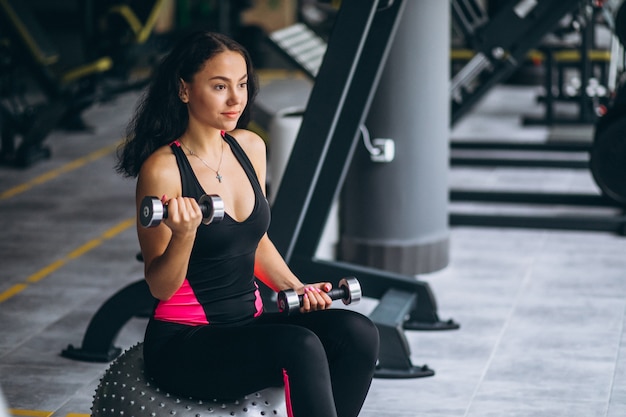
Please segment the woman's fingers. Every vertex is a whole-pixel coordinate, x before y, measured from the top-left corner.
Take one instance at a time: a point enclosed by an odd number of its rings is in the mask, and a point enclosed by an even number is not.
[[[178,229],[197,228],[202,220],[202,213],[198,204],[193,198],[181,197],[171,198],[167,203],[168,213],[166,224],[174,230]]]
[[[302,312],[306,312],[311,311],[311,303],[309,299],[309,292],[308,287],[305,287],[302,296],[302,303],[301,310]]]
[[[202,213],[200,208],[198,204],[195,199],[189,198],[183,198],[184,208],[184,217],[186,221],[190,221],[196,223],[196,221],[196,220],[201,221],[202,219]]]
[[[331,306],[332,301],[326,293],[326,289],[330,290],[330,284],[326,285],[327,284],[315,285],[310,285],[305,287],[304,290],[302,305],[302,311],[309,311],[322,310],[327,308]]]

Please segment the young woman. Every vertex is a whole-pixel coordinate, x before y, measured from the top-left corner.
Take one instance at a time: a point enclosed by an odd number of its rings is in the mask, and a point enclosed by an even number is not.
[[[156,70],[153,80],[129,125],[127,139],[120,152],[118,170],[126,176],[137,177],[136,198],[138,207],[144,196],[162,196],[162,202],[168,206],[168,217],[155,228],[138,227],[137,231],[145,266],[145,278],[157,303],[146,330],[144,346],[146,372],[163,388],[177,394],[201,398],[235,398],[271,386],[285,386],[288,412],[295,417],[354,417],[358,415],[369,389],[377,360],[379,340],[376,327],[366,316],[344,309],[330,309],[329,282],[305,284],[291,272],[266,233],[270,220],[270,209],[264,194],[266,163],[266,146],[259,136],[241,127],[246,125],[257,86],[249,56],[245,49],[230,38],[214,33],[196,32],[179,42]],[[276,291],[292,289],[303,295],[302,314],[265,313],[255,277]],[[204,194],[218,194],[223,200],[226,214],[221,222],[204,225],[197,200]]]

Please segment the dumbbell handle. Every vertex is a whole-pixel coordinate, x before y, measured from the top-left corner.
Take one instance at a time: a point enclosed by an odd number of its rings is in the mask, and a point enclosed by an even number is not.
[[[209,204],[203,203],[205,204],[199,204],[199,207],[201,211],[203,218],[204,219],[212,216],[213,212],[213,208],[208,205]],[[169,216],[169,214],[168,205],[163,205],[163,214],[162,218],[166,220]]]
[[[327,292],[326,293],[330,298],[332,301],[338,300],[349,297],[348,288],[346,287],[343,287],[339,288],[334,288]],[[302,306],[303,300],[304,295],[298,295],[300,306]]]
[[[356,278],[352,277],[340,279],[338,287],[332,289],[326,293],[333,301],[336,300],[341,299],[345,305],[353,303],[355,304],[359,302],[361,298],[361,289],[360,284]],[[284,312],[291,313],[298,310],[302,305],[304,295],[298,295],[292,290],[278,292],[278,300],[277,300],[279,311]]]
[[[159,225],[162,220],[168,217],[168,207],[161,202],[157,197],[151,196],[147,196],[142,199],[139,213],[140,219],[140,223],[145,227],[153,227]],[[199,206],[203,216],[202,223],[207,224],[214,222],[218,222],[222,220],[224,216],[224,204],[222,199],[217,195],[203,195],[198,201]]]

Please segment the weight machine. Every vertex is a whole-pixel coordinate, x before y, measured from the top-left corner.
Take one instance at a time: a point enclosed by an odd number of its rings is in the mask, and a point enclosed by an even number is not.
[[[0,155],[0,162],[25,168],[38,160],[50,156],[50,150],[43,146],[43,142],[51,130],[65,117],[69,115],[75,117],[93,101],[92,93],[98,76],[111,69],[113,63],[110,57],[103,56],[79,66],[66,70],[60,69],[60,55],[23,1],[12,0],[0,0],[0,38],[2,46],[0,50],[0,95],[7,95],[7,99],[0,101],[0,120],[2,124]],[[34,105],[18,99],[24,96],[16,83],[25,68],[31,72],[40,92],[45,98],[45,102]],[[18,145],[16,139],[18,135],[22,138]]]
[[[544,36],[555,28],[560,20],[568,13],[576,12],[581,6],[582,0],[563,1],[559,0],[510,0],[490,19],[485,19],[483,14],[474,15],[463,11],[475,8],[453,7],[455,20],[461,23],[465,33],[472,33],[470,42],[475,54],[451,80],[450,92],[452,109],[451,120],[453,124],[466,114],[491,88],[511,76],[526,58],[531,49],[538,45]],[[453,4],[470,4],[473,0],[452,0]]]
[[[356,276],[362,284],[364,295],[381,300],[371,316],[381,332],[381,355],[378,376],[401,377],[418,376],[423,370],[411,365],[402,329],[439,330],[459,328],[454,321],[440,321],[434,296],[427,283],[411,277],[343,262],[316,259],[315,254],[328,213],[340,191],[359,139],[359,127],[364,123],[398,23],[404,2],[396,0],[390,5],[386,2],[343,2],[315,80],[296,140],[272,209],[274,220],[269,231],[270,237],[296,273],[306,276]],[[301,184],[310,184],[308,188]]]
[[[141,60],[151,65],[157,58],[157,53],[147,47],[157,20],[165,7],[165,0],[155,0],[146,11],[145,15],[136,13],[131,6],[123,1],[116,1],[104,4],[89,0],[78,2],[86,62],[72,68],[64,68],[63,58],[32,12],[24,2],[15,0],[0,0],[0,99],[0,120],[2,128],[0,147],[0,163],[21,167],[27,167],[38,160],[50,157],[50,151],[43,143],[53,129],[62,124],[73,129],[85,129],[80,116],[83,110],[98,101],[108,100],[117,94],[142,88],[149,81],[147,76],[130,76],[131,69]],[[24,93],[28,83],[34,84],[36,91]]]
[[[582,32],[581,49],[579,53],[582,82],[591,76],[592,55],[586,53],[592,42],[592,29],[590,8],[596,3],[589,0],[564,1],[556,0],[529,1],[525,0],[510,0],[489,20],[475,19],[466,12],[463,19],[456,17],[457,21],[466,25],[465,33],[472,33],[472,46],[478,52],[454,77],[451,84],[452,114],[453,123],[461,119],[490,88],[511,75],[526,58],[530,50],[538,44],[546,33],[554,30],[561,19],[568,14],[587,16],[587,20]],[[617,215],[603,214],[555,215],[500,215],[451,212],[450,225],[537,228],[571,230],[605,231],[626,235],[626,216],[623,211],[624,203],[612,193],[596,194],[565,194],[522,192],[495,192],[464,190],[450,190],[450,201],[501,204],[528,204],[537,207],[552,205],[576,207],[616,209]],[[451,165],[586,169],[590,169],[589,155],[598,155],[595,144],[570,141],[544,144],[530,143],[464,141],[451,143]],[[623,188],[618,182],[623,182],[623,146],[612,146],[613,154],[609,165],[598,162],[600,158],[596,156],[595,166],[603,166],[602,175],[594,175],[596,182],[603,190],[608,183],[618,193],[624,193]],[[557,121],[552,107],[560,96],[553,95],[552,68],[555,51],[545,51],[549,66],[545,81],[546,95],[543,100],[546,105],[545,123]],[[577,122],[589,122],[597,117],[592,111],[592,98],[583,86],[577,97],[580,112]],[[543,152],[542,157],[537,159],[527,156],[533,152]],[[481,152],[481,157],[461,156],[469,152]],[[497,157],[498,151],[509,151],[507,157]],[[604,155],[611,145],[602,140]],[[556,157],[545,156],[546,152],[557,152]],[[473,0],[453,0],[454,3],[467,3]]]

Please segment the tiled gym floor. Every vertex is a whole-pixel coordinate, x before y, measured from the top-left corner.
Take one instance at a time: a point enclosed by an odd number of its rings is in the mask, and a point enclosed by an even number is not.
[[[407,332],[414,365],[426,364],[437,372],[434,377],[414,379],[375,379],[361,417],[499,417],[504,416],[623,417],[626,413],[626,239],[613,233],[457,226],[451,229],[451,262],[445,269],[419,277],[432,285],[442,319],[452,318],[461,324],[461,330],[438,332]],[[24,171],[0,166],[0,218],[2,234],[0,245],[0,384],[12,416],[80,417],[89,415],[94,390],[108,364],[75,361],[59,356],[68,344],[80,345],[87,324],[100,305],[120,288],[142,278],[142,266],[135,258],[138,248],[133,225],[133,182],[114,173],[114,149],[137,97],[132,93],[85,111],[85,121],[94,128],[92,133],[54,132],[47,141],[54,155]],[[457,140],[483,138],[540,141],[576,134],[580,140],[590,140],[591,129],[552,129],[520,126],[520,116],[539,111],[533,90],[527,87],[499,87],[469,116],[454,128],[452,135]],[[452,188],[511,189],[593,193],[598,190],[586,170],[454,167],[449,174]],[[120,331],[116,345],[127,348],[141,339],[146,319],[133,319]],[[357,307],[366,313],[377,303],[368,299]],[[513,211],[528,213],[531,207],[511,207]],[[466,203],[461,209],[480,210],[478,206]],[[566,211],[561,206],[549,210]]]

